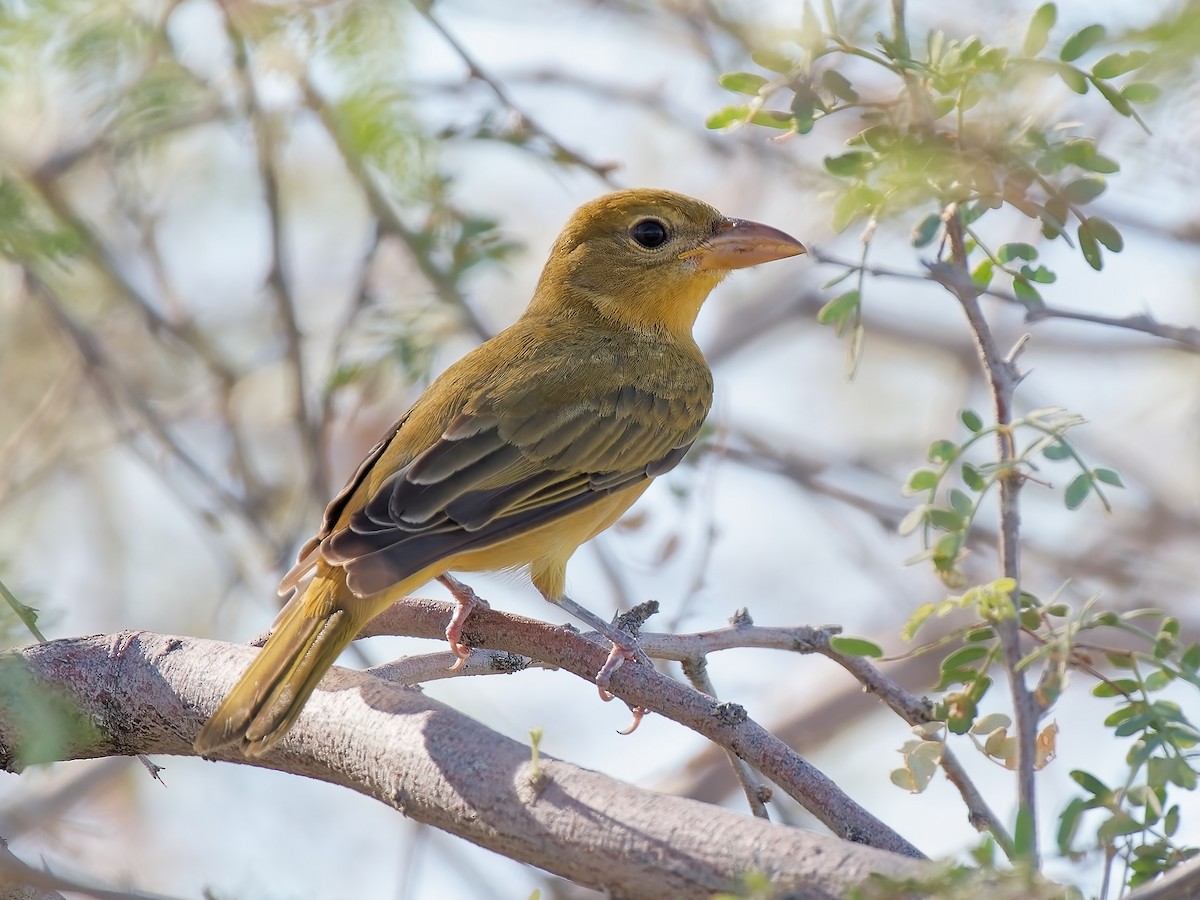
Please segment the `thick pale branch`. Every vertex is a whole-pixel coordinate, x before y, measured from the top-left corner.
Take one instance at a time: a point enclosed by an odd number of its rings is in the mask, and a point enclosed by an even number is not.
[[[909,878],[925,871],[922,863],[855,844],[765,822],[692,801],[657,794],[545,757],[533,768],[529,749],[412,690],[397,687],[366,674],[335,668],[310,700],[292,733],[258,764],[339,784],[373,797],[410,816],[508,856],[617,895],[631,897],[693,896],[718,890],[735,890],[746,872],[763,872],[791,897],[840,898],[874,872]],[[0,656],[0,767],[13,771],[36,761],[144,753],[186,755],[202,722],[255,653],[246,647],[145,633],[122,633],[36,645]],[[53,747],[46,742],[48,717],[57,710],[55,720],[76,725],[63,729]],[[613,682],[633,691],[636,682],[624,669]],[[245,763],[235,752],[226,758]]]

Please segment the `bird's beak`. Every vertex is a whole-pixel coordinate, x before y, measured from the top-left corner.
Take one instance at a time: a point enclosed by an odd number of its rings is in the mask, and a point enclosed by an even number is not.
[[[681,258],[696,258],[698,270],[729,270],[753,266],[763,263],[807,253],[805,246],[794,238],[778,229],[748,220],[725,218],[719,226],[716,234],[701,247],[682,254]]]

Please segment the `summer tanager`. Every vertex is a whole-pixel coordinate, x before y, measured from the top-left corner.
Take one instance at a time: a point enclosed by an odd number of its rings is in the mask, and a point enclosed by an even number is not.
[[[294,592],[262,650],[199,734],[194,747],[203,754],[237,743],[248,757],[265,753],[285,735],[325,672],[369,620],[434,577],[445,581],[461,604],[446,634],[461,658],[468,652],[461,642],[461,626],[474,596],[448,573],[527,567],[534,585],[546,599],[580,613],[565,593],[565,565],[578,546],[617,521],[656,476],[676,466],[696,438],[711,404],[713,377],[690,332],[703,301],[730,270],[805,253],[804,245],[775,228],[724,216],[704,202],[666,191],[639,189],[605,195],[577,209],[555,242],[531,302],[517,322],[449,367],[383,437],[326,511],[320,532],[302,548],[298,562],[281,583],[281,593]],[[614,653],[628,651],[632,639],[609,626],[600,629],[615,642]]]

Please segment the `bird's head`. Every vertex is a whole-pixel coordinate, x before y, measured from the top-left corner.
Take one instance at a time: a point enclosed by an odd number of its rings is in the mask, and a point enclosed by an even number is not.
[[[689,334],[702,304],[711,291],[731,270],[806,253],[805,246],[782,231],[758,223],[726,217],[710,205],[681,194],[662,190],[636,189],[611,193],[586,203],[574,213],[555,242],[530,309],[543,314],[584,306],[621,325]]]

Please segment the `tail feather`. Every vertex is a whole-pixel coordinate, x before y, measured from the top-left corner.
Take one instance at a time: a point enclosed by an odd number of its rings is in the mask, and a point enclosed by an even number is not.
[[[295,598],[284,611],[268,641],[202,729],[194,743],[197,753],[208,754],[234,744],[240,745],[245,755],[253,757],[267,753],[292,726],[308,698],[342,651],[355,637],[363,624],[353,609],[337,602],[338,585],[322,580],[312,584],[304,596]]]

